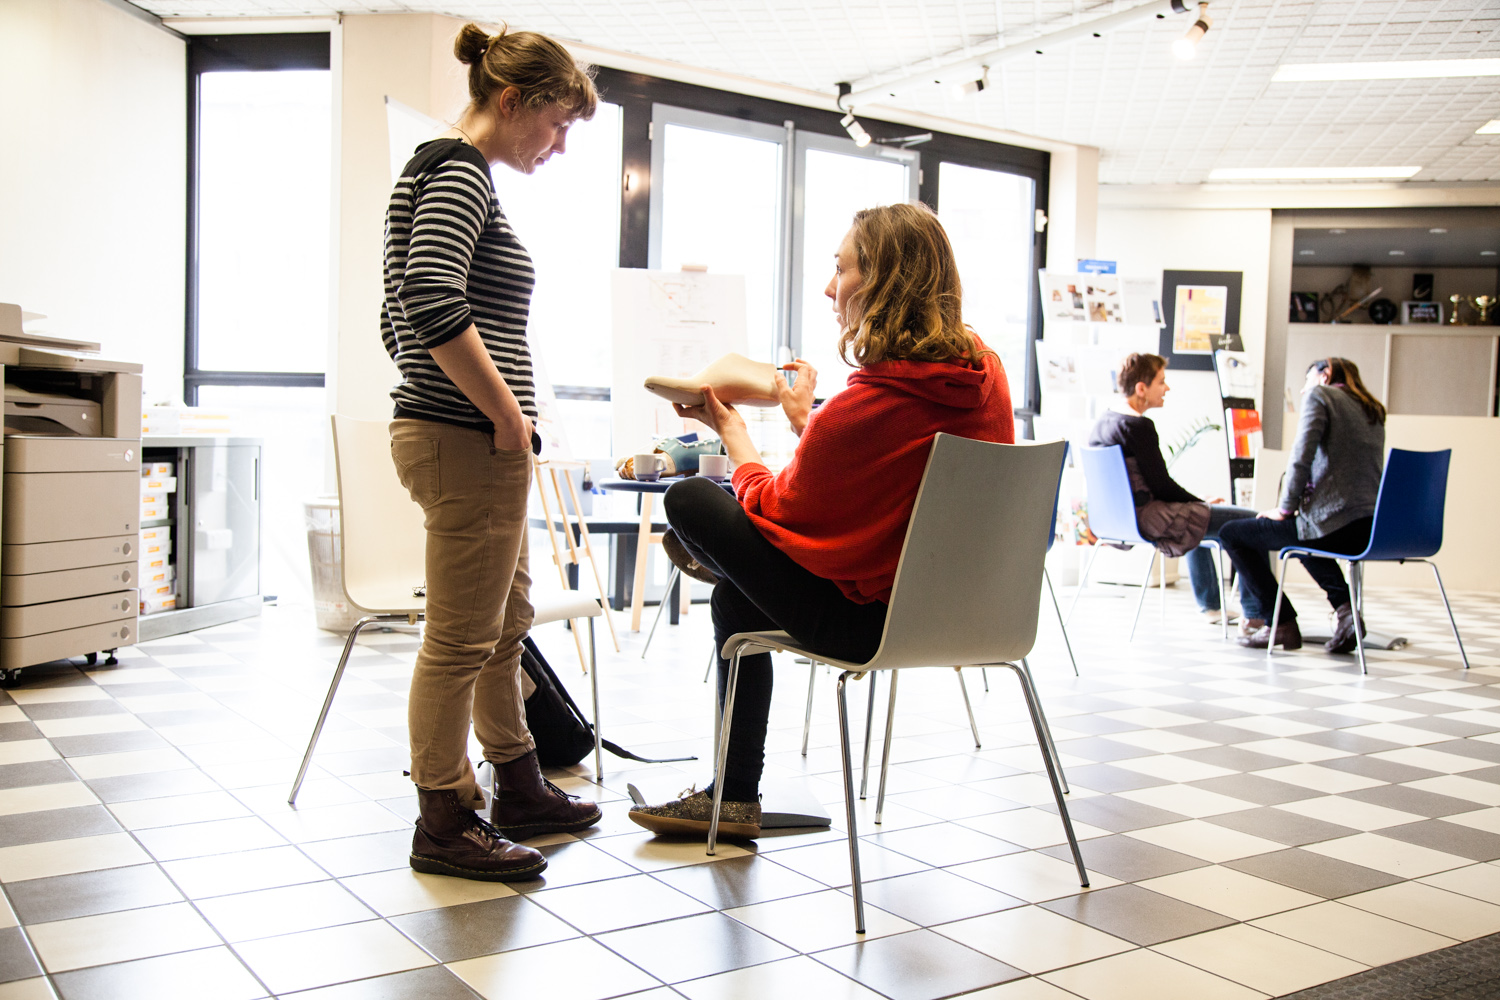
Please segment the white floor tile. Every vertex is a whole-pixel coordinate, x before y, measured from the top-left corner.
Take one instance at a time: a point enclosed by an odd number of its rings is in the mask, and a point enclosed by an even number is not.
[[[220,939],[188,903],[177,903],[31,925],[27,930],[38,953],[49,972],[59,972],[220,945]]]
[[[934,927],[941,934],[1031,974],[1037,974],[1134,949],[1134,944],[1039,907],[1029,905]]]
[[[1154,946],[1156,951],[1219,976],[1274,996],[1279,996],[1366,970],[1366,965],[1245,924],[1241,924]]]
[[[1146,880],[1137,883],[1142,887],[1239,920],[1246,920],[1319,902],[1321,897],[1224,867],[1210,866]]]
[[[1126,836],[1198,858],[1216,863],[1283,850],[1286,845],[1195,819],[1190,821],[1132,831]]]
[[[1255,926],[1370,966],[1379,966],[1457,943],[1456,939],[1448,937],[1335,901],[1331,901],[1263,918],[1252,922]]]
[[[1340,900],[1344,904],[1362,909],[1458,940],[1466,940],[1500,932],[1500,906],[1415,881],[1411,881],[1345,897]],[[1457,870],[1449,874],[1459,875],[1463,870]]]
[[[388,924],[381,921],[370,921],[243,943],[235,948],[247,966],[276,994],[289,993],[347,981],[399,972],[435,964],[433,959]]]
[[[1426,817],[1338,796],[1326,796],[1280,804],[1272,807],[1307,817],[1359,830],[1367,831],[1421,821]]]
[[[150,862],[151,858],[129,834],[120,833],[0,848],[0,881],[10,882],[119,867]]]
[[[510,1000],[517,997],[546,997],[550,1000],[598,1000],[657,987],[661,983],[590,939],[578,939],[452,963],[447,968],[487,1000]],[[568,970],[568,976],[558,976],[558,970]]]
[[[387,871],[341,879],[345,887],[383,916],[389,916],[515,895],[516,891],[503,883],[471,881],[419,873],[405,867]]]
[[[1302,849],[1409,879],[1469,866],[1469,859],[1369,833],[1361,834],[1307,845]]]
[[[1049,973],[1044,976],[1045,981],[1065,988],[1073,995],[1090,1000],[1260,1000],[1265,994],[1149,950],[1136,950]]]

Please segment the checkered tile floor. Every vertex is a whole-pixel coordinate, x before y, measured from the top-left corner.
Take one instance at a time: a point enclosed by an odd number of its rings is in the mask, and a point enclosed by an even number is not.
[[[1492,596],[1459,594],[1454,602],[1474,670],[1463,673],[1435,592],[1387,590],[1370,594],[1371,626],[1408,636],[1407,649],[1372,654],[1371,674],[1314,648],[1268,660],[1224,642],[1194,614],[1186,592],[1171,593],[1163,620],[1151,598],[1137,642],[1125,642],[1133,601],[1103,589],[1083,599],[1073,635],[1083,677],[1073,678],[1047,610],[1033,664],[1073,788],[1070,804],[1094,886],[1080,891],[1014,682],[1007,671],[966,672],[984,745],[975,749],[952,671],[909,672],[902,681],[885,824],[873,826],[873,797],[860,814],[869,926],[862,942],[853,933],[843,829],[788,833],[705,857],[702,845],[652,839],[625,819],[627,781],[659,800],[707,777],[706,764],[641,765],[608,758],[601,788],[588,761],[555,780],[605,803],[600,829],[537,841],[552,861],[544,880],[511,887],[416,875],[405,866],[415,802],[404,777],[404,693],[417,638],[401,631],[371,635],[359,648],[298,809],[283,801],[341,643],[297,609],[125,650],[118,668],[42,667],[0,699],[0,1000],[177,998],[347,1000],[547,997],[732,998],[767,996],[917,1000],[965,994],[991,1000],[1209,1000],[1276,996],[1500,929],[1500,613]],[[663,626],[646,660],[637,634],[616,655],[600,631],[605,734],[647,755],[709,754],[708,609],[697,605],[678,627]],[[820,675],[811,752],[799,754],[807,668],[783,662],[773,712],[767,787],[798,780],[842,816],[831,678]],[[582,704],[588,695],[568,633],[549,625],[537,637]],[[1309,623],[1321,601],[1304,591],[1295,595]]]

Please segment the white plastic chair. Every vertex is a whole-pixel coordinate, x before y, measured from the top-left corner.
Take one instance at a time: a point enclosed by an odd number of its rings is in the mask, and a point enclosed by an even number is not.
[[[1012,669],[1021,687],[1040,746],[1046,744],[1041,708],[1029,674],[1018,663],[1035,645],[1048,526],[1053,515],[1064,444],[1006,445],[977,441],[940,433],[935,438],[900,557],[880,647],[870,661],[857,665],[800,648],[786,631],[736,633],[725,642],[722,655],[731,663],[718,737],[716,774],[723,775],[729,745],[740,659],[748,651],[786,652],[842,670],[836,685],[856,933],[865,931],[846,691],[847,682],[879,670],[994,665]],[[1043,749],[1042,757],[1083,887],[1089,883],[1052,756]],[[707,851],[715,853],[723,782],[717,780]],[[898,675],[891,673],[892,705]]]
[[[415,625],[425,617],[425,515],[399,481],[390,453],[389,422],[359,420],[336,414],[331,416],[340,506],[341,573],[344,591],[352,607],[364,613],[349,633],[287,801],[294,806],[359,634],[368,627],[395,624]],[[588,619],[594,729],[596,776],[602,776],[602,747],[599,729],[598,688],[593,619],[603,614],[598,601],[575,592],[533,594],[534,626],[564,620]]]

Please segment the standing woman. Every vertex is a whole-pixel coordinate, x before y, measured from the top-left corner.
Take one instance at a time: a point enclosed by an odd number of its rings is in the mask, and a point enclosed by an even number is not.
[[[1221,528],[1221,543],[1240,573],[1243,614],[1248,626],[1261,621],[1256,630],[1239,638],[1239,644],[1257,649],[1278,644],[1291,651],[1302,646],[1295,609],[1283,594],[1275,635],[1265,623],[1271,619],[1278,585],[1267,555],[1284,547],[1312,541],[1324,551],[1355,554],[1364,550],[1370,538],[1383,469],[1386,409],[1363,385],[1356,364],[1342,357],[1319,358],[1309,368],[1297,429],[1278,507],[1252,518],[1230,522]],[[1334,634],[1323,646],[1330,653],[1350,653],[1365,628],[1352,607],[1350,590],[1335,559],[1299,557],[1334,609],[1337,621]]]
[[[548,864],[539,852],[507,840],[584,829],[601,818],[596,804],[570,798],[542,777],[525,718],[519,667],[521,644],[532,623],[527,558],[527,504],[534,449],[535,392],[526,329],[534,276],[532,262],[499,207],[490,170],[499,164],[528,175],[564,149],[569,125],[593,116],[598,98],[589,72],[552,39],[530,32],[488,34],[470,22],[456,36],[455,55],[468,69],[471,104],[446,136],[419,146],[394,187],[386,218],[382,338],[403,379],[393,390],[392,455],[401,481],[424,511],[426,531],[426,626],[408,700],[412,771],[420,807],[409,863],[417,871],[489,881],[534,879]],[[497,773],[496,797],[488,823],[476,814],[485,801],[466,751],[471,717],[478,742]]]

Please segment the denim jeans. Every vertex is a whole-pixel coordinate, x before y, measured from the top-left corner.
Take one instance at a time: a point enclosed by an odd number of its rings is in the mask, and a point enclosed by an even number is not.
[[[1271,606],[1277,592],[1277,574],[1272,570],[1267,554],[1285,547],[1304,544],[1328,551],[1353,554],[1363,551],[1369,540],[1373,518],[1359,519],[1321,538],[1299,541],[1295,518],[1277,520],[1262,518],[1232,522],[1221,529],[1220,537],[1240,576],[1243,617],[1271,621]],[[1300,557],[1308,572],[1323,590],[1334,610],[1350,602],[1350,592],[1336,559]],[[1283,593],[1280,608],[1280,623],[1296,620],[1295,609]]]
[[[1200,610],[1218,610],[1220,606],[1219,585],[1215,570],[1213,554],[1208,547],[1200,546],[1187,553],[1186,558],[1194,596]],[[1230,505],[1210,504],[1210,518],[1204,537],[1217,540],[1223,525],[1233,520],[1256,517],[1256,511]]]
[[[664,495],[665,516],[685,548],[720,579],[710,599],[717,652],[733,633],[785,629],[802,647],[847,662],[867,662],[879,648],[888,607],[883,601],[860,605],[848,599],[833,581],[812,574],[764,538],[735,498],[715,483],[695,476],[674,484]],[[771,654],[742,655],[723,783],[725,801],[757,801],[773,686]],[[718,657],[718,699],[723,707],[730,661]]]

